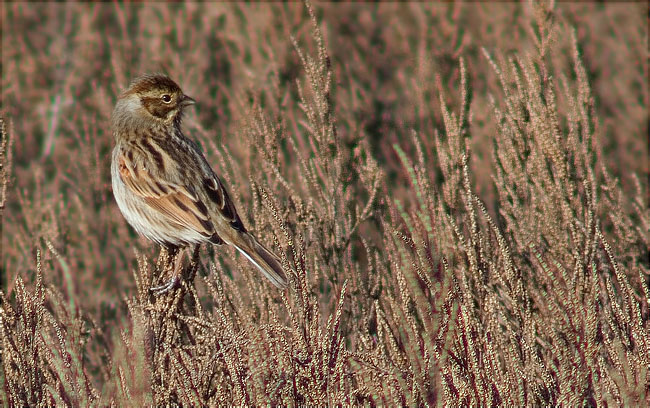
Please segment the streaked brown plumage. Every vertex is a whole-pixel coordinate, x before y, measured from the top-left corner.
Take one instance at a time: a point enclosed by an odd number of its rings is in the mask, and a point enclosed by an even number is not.
[[[195,103],[193,99],[185,95],[174,81],[162,74],[149,74],[137,78],[119,98],[114,109],[112,121],[116,145],[113,149],[111,171],[114,196],[124,217],[140,234],[166,247],[177,247],[206,242],[233,245],[255,265],[259,268],[270,281],[279,288],[286,287],[286,278],[278,257],[262,245],[246,230],[225,188],[194,142],[183,135],[181,128],[182,110]],[[170,282],[162,291],[169,290],[176,282]]]

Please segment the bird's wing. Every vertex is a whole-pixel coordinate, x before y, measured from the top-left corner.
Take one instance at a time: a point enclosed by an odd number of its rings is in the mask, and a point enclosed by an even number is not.
[[[133,152],[126,153],[122,150],[116,158],[120,177],[124,184],[135,194],[143,198],[146,203],[153,209],[165,215],[182,226],[194,230],[208,238],[215,235],[214,226],[210,220],[207,207],[200,199],[187,188],[160,177],[159,173],[154,180],[149,167],[133,160]]]
[[[232,228],[242,232],[246,232],[246,230],[236,210],[236,209],[225,188],[217,176],[213,174],[212,177],[206,178],[203,181],[203,188],[210,200],[216,204],[219,215],[225,219],[230,224]]]

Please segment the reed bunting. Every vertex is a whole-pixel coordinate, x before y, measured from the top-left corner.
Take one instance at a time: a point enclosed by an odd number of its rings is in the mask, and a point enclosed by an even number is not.
[[[178,85],[167,76],[160,74],[147,74],[134,80],[127,90],[120,96],[113,111],[112,122],[115,145],[112,155],[111,169],[113,193],[123,216],[136,231],[147,238],[173,251],[179,248],[200,243],[225,244],[234,246],[278,288],[286,288],[286,277],[279,258],[259,242],[244,226],[224,185],[208,163],[195,142],[184,135],[181,130],[181,122],[184,109],[194,104],[195,100],[184,94]],[[179,278],[177,271],[169,283],[152,289],[155,293],[164,293],[175,287]]]

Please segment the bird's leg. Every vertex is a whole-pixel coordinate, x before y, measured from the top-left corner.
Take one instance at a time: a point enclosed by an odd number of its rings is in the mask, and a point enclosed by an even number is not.
[[[185,250],[184,248],[180,254],[177,247],[168,250],[168,256],[164,271],[173,268],[172,278],[165,284],[151,288],[150,291],[155,295],[162,295],[177,287],[180,281],[183,264],[182,260]],[[188,273],[186,279],[191,282],[194,278],[199,265],[200,244],[194,245],[194,247],[191,259],[187,269]]]
[[[183,264],[180,261],[181,256],[177,256],[179,253],[179,248],[175,246],[171,246],[166,248],[167,254],[167,258],[165,262],[164,266],[162,270],[164,272],[170,269],[173,269],[172,277],[169,282],[162,285],[150,288],[150,291],[155,295],[161,295],[175,288],[179,281],[180,273],[180,268]]]
[[[187,269],[188,273],[187,272],[186,280],[192,282],[195,277],[199,266],[200,244],[196,244],[193,249],[192,256],[190,260],[190,263]]]

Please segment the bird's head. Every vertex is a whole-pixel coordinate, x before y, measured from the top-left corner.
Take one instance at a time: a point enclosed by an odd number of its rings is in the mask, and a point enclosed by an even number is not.
[[[184,94],[180,88],[174,81],[164,74],[146,74],[135,79],[124,93],[120,96],[116,105],[114,115],[124,118],[123,116],[133,115],[144,121],[151,120],[168,124],[180,121],[184,108],[195,103],[194,99]]]

